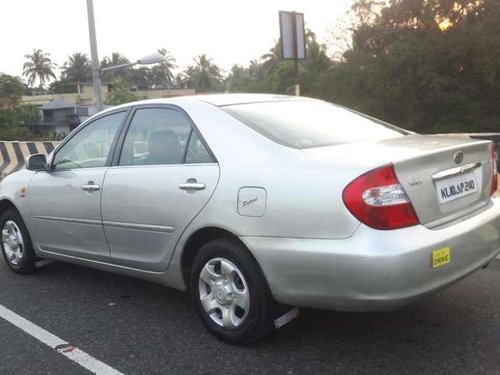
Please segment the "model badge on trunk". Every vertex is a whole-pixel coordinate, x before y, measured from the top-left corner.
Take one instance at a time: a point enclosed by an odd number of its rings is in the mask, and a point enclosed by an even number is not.
[[[423,181],[419,178],[414,178],[407,183],[412,187],[413,187],[423,184]]]

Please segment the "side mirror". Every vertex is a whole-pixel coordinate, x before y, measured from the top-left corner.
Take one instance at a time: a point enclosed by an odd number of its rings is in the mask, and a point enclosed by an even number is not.
[[[47,162],[46,161],[46,155],[42,154],[34,154],[27,156],[25,160],[25,165],[26,169],[34,171],[41,171],[46,169]]]

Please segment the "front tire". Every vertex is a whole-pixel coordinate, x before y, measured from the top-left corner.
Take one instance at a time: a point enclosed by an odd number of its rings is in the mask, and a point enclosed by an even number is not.
[[[223,341],[233,344],[247,345],[260,340],[273,330],[273,325],[271,311],[274,303],[263,274],[255,260],[241,244],[228,239],[215,239],[202,246],[195,258],[192,269],[191,278],[191,293],[198,314],[209,331]]]
[[[14,209],[7,209],[0,218],[1,240],[1,247],[4,258],[10,269],[19,274],[30,274],[34,272],[36,268],[35,264],[36,258],[34,253],[30,236],[26,227],[18,211]]]

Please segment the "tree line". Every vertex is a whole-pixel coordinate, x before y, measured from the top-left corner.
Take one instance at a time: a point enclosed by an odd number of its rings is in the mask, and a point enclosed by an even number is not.
[[[500,119],[500,5],[499,0],[355,0],[348,17],[352,24],[334,34],[333,39],[343,41],[343,52],[332,55],[326,45],[318,42],[314,32],[307,30],[306,37],[307,59],[300,62],[298,77],[302,95],[328,100],[360,111],[406,128],[423,133],[448,132],[497,132]],[[281,59],[280,40],[274,42],[268,51],[245,65],[234,65],[225,73],[206,53],[195,57],[191,65],[179,70],[174,57],[164,48],[157,51],[166,57],[163,62],[152,67],[133,67],[103,72],[102,80],[112,85],[107,104],[117,104],[135,99],[134,90],[158,88],[190,88],[200,92],[255,92],[292,94],[295,82],[293,62]],[[22,70],[28,84],[21,85],[23,93],[30,92],[76,92],[78,83],[91,82],[91,68],[88,56],[80,52],[70,55],[61,67],[61,76],[57,80],[54,72],[56,67],[48,54],[36,48],[27,56]],[[130,61],[119,52],[101,60],[101,67],[124,64]]]
[[[222,88],[223,74],[221,69],[205,54],[195,57],[193,65],[187,67],[184,71],[176,73],[177,67],[175,59],[164,47],[156,51],[165,57],[162,61],[150,68],[145,66],[136,67],[130,66],[102,72],[101,77],[102,81],[112,85],[114,84],[120,86],[126,85],[133,89],[176,88],[193,88],[200,92],[213,91],[218,91]],[[58,66],[51,59],[49,53],[45,53],[40,49],[34,49],[32,53],[25,55],[26,61],[23,66],[23,75],[27,80],[27,84],[34,94],[45,93],[72,93],[77,91],[78,84],[92,82],[91,62],[87,54],[79,52],[74,53],[62,64],[60,78],[56,80],[55,70]],[[130,64],[130,59],[118,52],[113,52],[110,56],[106,56],[100,63],[100,68],[105,68],[119,65]],[[51,84],[45,85],[52,80]]]

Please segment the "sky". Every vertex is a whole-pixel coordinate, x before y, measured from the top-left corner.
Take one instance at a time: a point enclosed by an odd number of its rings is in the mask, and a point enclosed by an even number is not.
[[[193,63],[194,56],[206,53],[223,69],[228,70],[235,63],[245,65],[267,52],[279,37],[278,10],[304,12],[306,26],[316,33],[320,41],[327,42],[336,23],[344,18],[353,0],[263,0],[243,1],[216,0],[212,1],[190,0],[173,1],[165,0],[94,0],[94,6],[99,60],[113,52],[120,52],[132,61],[155,52],[159,48],[166,48],[177,61],[180,69]],[[61,67],[71,53],[80,52],[90,54],[86,0],[2,0],[0,4],[0,72],[21,77],[25,55],[37,47],[49,53],[52,60]]]

